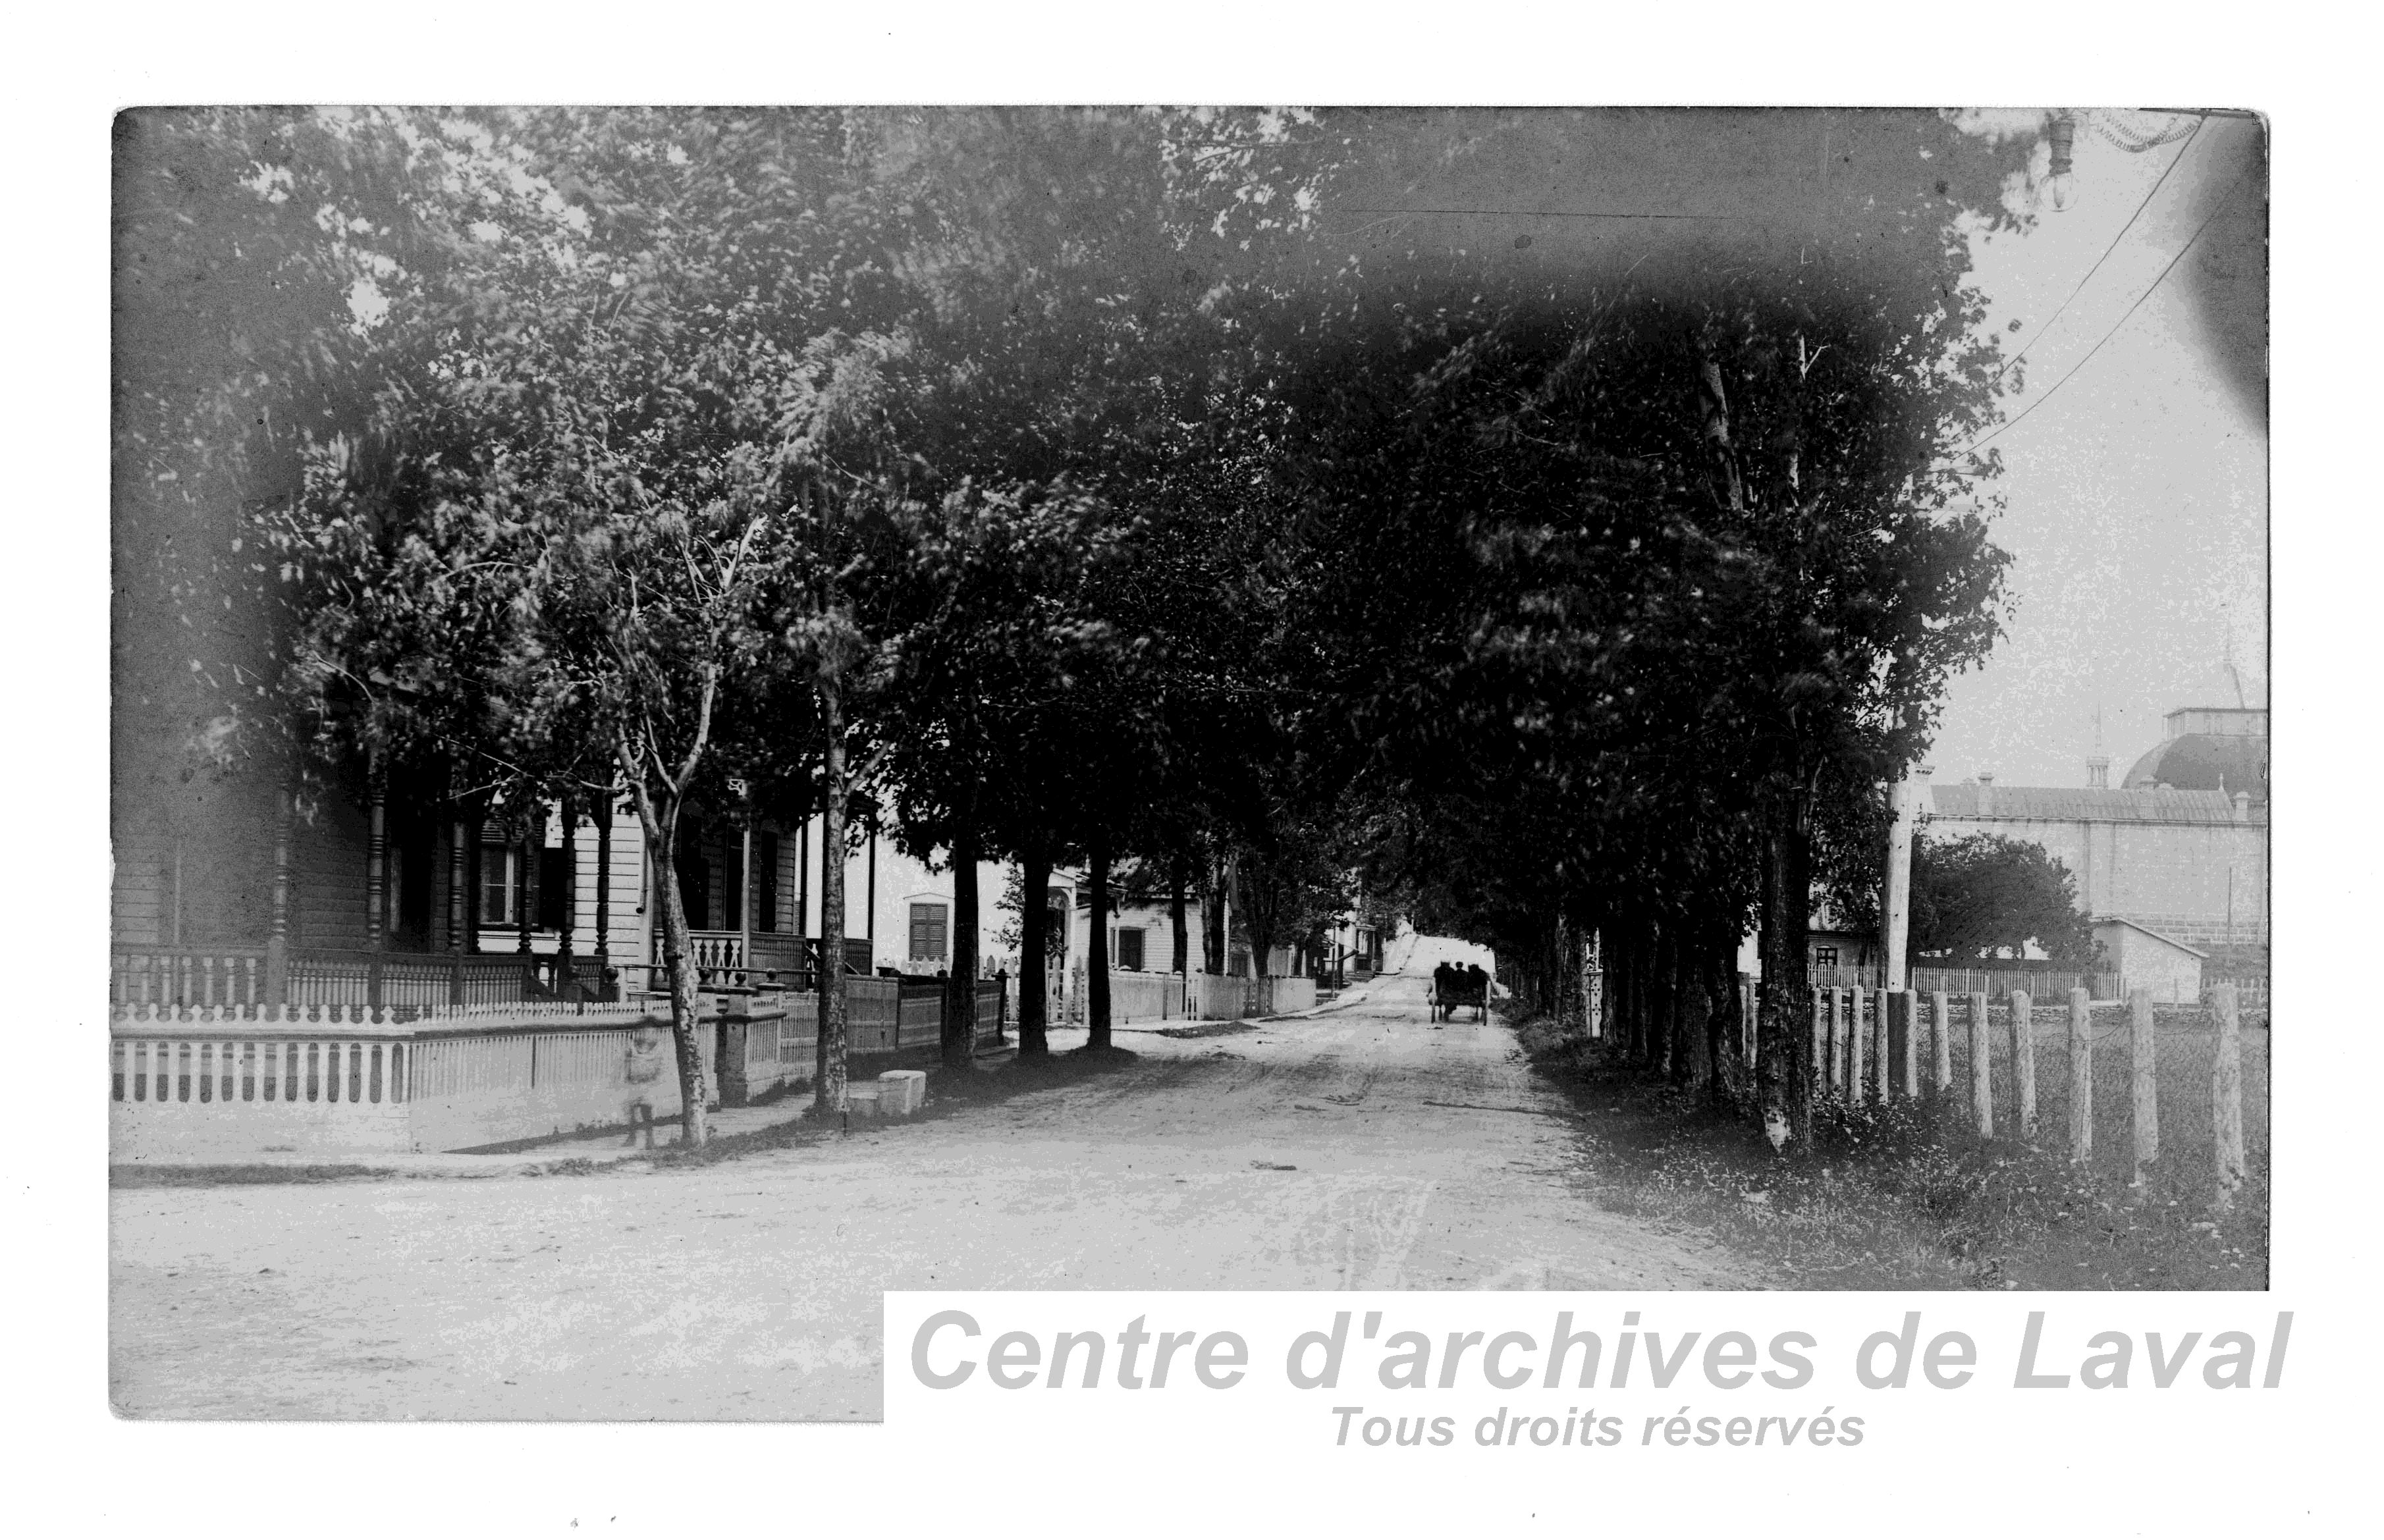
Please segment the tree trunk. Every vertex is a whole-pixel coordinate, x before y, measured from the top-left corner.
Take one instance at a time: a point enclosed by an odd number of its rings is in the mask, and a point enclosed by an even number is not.
[[[1649,960],[1651,1027],[1646,1063],[1661,1076],[1671,1079],[1675,1071],[1679,1018],[1678,978],[1678,925],[1667,921],[1659,923]]]
[[[1187,930],[1186,924],[1187,877],[1186,858],[1178,854],[1172,858],[1171,868],[1172,881],[1170,905],[1173,953],[1174,961],[1173,971],[1181,977],[1187,974]]]
[[[1677,1022],[1674,1080],[1701,1090],[1709,1085],[1712,1075],[1709,1030],[1714,1007],[1708,989],[1707,957],[1701,926],[1684,925],[1678,957],[1676,997]]]
[[[1049,895],[1052,863],[1040,843],[1028,845],[1020,854],[1022,894],[1018,1034],[1018,1053],[1021,1058],[1043,1057],[1049,1053],[1047,991],[1050,946]]]
[[[1227,910],[1230,873],[1226,863],[1219,860],[1211,860],[1208,864],[1202,904],[1204,955],[1204,972],[1219,977],[1226,974],[1229,961],[1228,920]]]
[[[1621,1015],[1621,1045],[1628,1059],[1634,1063],[1645,1060],[1646,1029],[1645,975],[1646,934],[1643,925],[1634,918],[1621,928],[1617,963],[1619,974],[1618,1008]]]
[[[625,762],[632,799],[652,859],[656,891],[652,896],[664,937],[664,957],[668,979],[676,1063],[683,1109],[682,1143],[699,1147],[708,1140],[708,1088],[702,1069],[697,977],[683,899],[677,878],[676,838],[682,804],[678,796],[666,794],[658,803],[636,774],[636,764]]]
[[[1706,1091],[1708,1103],[1718,1107],[1732,1101],[1741,1078],[1737,1051],[1740,1013],[1732,964],[1735,949],[1729,944],[1723,927],[1717,926],[1713,940],[1703,954],[1703,980],[1708,1002],[1705,1037]]]
[[[950,974],[942,1034],[942,1063],[949,1069],[967,1069],[974,1055],[976,1001],[975,981],[978,969],[979,903],[977,863],[978,842],[974,806],[964,802],[955,828],[952,854],[954,890],[954,906]]]
[[[1086,966],[1086,997],[1087,1049],[1105,1049],[1111,1046],[1109,939],[1107,930],[1109,913],[1109,838],[1107,829],[1096,826],[1087,843],[1090,911]]]
[[[1757,1027],[1757,1094],[1760,1114],[1773,1145],[1801,1153],[1810,1147],[1811,1124],[1809,971],[1809,813],[1799,798],[1781,797],[1770,810],[1764,833],[1760,940],[1763,977]]]
[[[814,1116],[842,1115],[847,1110],[848,1054],[848,1016],[843,958],[846,920],[845,826],[849,801],[843,710],[839,685],[823,681],[818,689],[824,732],[824,803],[822,812],[819,989],[815,1058]]]

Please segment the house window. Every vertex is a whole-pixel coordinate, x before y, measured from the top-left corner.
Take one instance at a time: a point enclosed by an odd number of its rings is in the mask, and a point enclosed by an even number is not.
[[[521,899],[521,870],[518,852],[511,846],[483,844],[480,850],[478,922],[483,925],[514,925],[518,924],[518,904]]]
[[[910,906],[910,959],[914,962],[942,962],[947,958],[949,935],[949,907],[940,903],[914,903]]]
[[[1824,968],[1834,968],[1839,966],[1839,949],[1834,946],[1814,946],[1813,950],[1813,966]]]
[[[1118,927],[1113,931],[1112,966],[1120,970],[1141,971],[1144,966],[1145,930],[1140,927]]]

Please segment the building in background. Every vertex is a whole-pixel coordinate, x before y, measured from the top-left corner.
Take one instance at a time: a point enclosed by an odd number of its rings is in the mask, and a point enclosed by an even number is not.
[[[2107,760],[2089,760],[2085,788],[2000,787],[1990,774],[1961,785],[1931,787],[1931,838],[1941,840],[1987,833],[2039,844],[2066,866],[2076,881],[2080,909],[2093,920],[2122,920],[2191,949],[2265,952],[2268,943],[2269,799],[2267,714],[2265,709],[2191,707],[2167,713],[2163,741],[2137,760],[2117,788],[2107,786]]]

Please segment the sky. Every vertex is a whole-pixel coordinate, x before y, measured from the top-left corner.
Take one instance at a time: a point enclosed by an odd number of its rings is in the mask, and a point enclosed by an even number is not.
[[[1971,237],[1974,285],[1989,303],[1986,323],[2018,364],[2007,372],[2001,479],[1983,485],[1993,539],[2008,553],[2006,632],[1982,666],[1953,681],[1927,764],[1932,779],[1953,783],[1988,771],[2008,785],[2083,787],[2089,755],[2109,756],[2115,780],[2160,739],[2165,712],[2266,699],[2266,183],[2265,128],[2255,118],[2081,108],[2067,207],[2040,196],[2027,230]],[[1519,275],[1626,275],[1670,253],[1695,260],[1778,260],[1807,221],[1865,217],[1843,201],[1908,172],[1913,112],[1597,109],[1522,114],[1457,109],[1441,131],[1471,130],[1464,156],[1386,162],[1377,180],[1337,191],[1325,221],[1368,266],[1447,250]],[[2043,108],[1965,112],[1965,128],[2030,147],[2038,179],[2049,168]],[[1402,131],[1398,113],[1373,114],[1378,132]],[[2015,175],[2005,198],[2030,196]]]
[[[2006,419],[2044,402],[1994,440],[2006,464],[1993,538],[2013,555],[2008,633],[1982,668],[1954,681],[1930,763],[1939,784],[1990,772],[2004,785],[2081,787],[2099,728],[2115,783],[2135,758],[2160,740],[2162,713],[2182,706],[2236,704],[2230,656],[2247,704],[2267,704],[2267,440],[2264,422],[2230,383],[2225,343],[2196,300],[2195,279],[2265,206],[2266,182],[2257,171],[2236,181],[2264,132],[2254,119],[2211,118],[2148,204],[2178,145],[2129,154],[2091,130],[2078,134],[2074,194],[2066,212],[2043,206],[2033,230],[1974,244],[1977,280],[1999,329],[2018,318],[2027,389],[2006,401]],[[2156,290],[2151,286],[2231,187],[2226,211]],[[2161,125],[2154,114],[2129,113],[2121,120],[2139,130]],[[2077,297],[2037,342],[2038,332],[2074,290]]]

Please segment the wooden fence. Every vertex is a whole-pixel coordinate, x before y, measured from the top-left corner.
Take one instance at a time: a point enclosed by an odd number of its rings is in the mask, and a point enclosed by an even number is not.
[[[2170,1099],[2200,1084],[2199,1059],[2208,1054],[2208,1102],[2169,1111],[2170,1130],[2198,1147],[2205,1131],[2216,1206],[2230,1208],[2244,1182],[2248,1161],[2243,1107],[2246,1075],[2241,1002],[2230,984],[2212,988],[2206,1006],[2161,1009],[2150,988],[2134,987],[2124,1005],[2097,1004],[2083,986],[2069,989],[2065,1006],[2043,1013],[2024,988],[2008,991],[2000,1007],[1987,991],[1877,991],[1857,986],[1812,989],[1810,1067],[1815,1099],[1855,1106],[1923,1098],[1952,1099],[1980,1138],[2035,1141],[2044,1135],[2049,1100],[2071,1161],[2089,1166],[2118,1133],[2129,1180],[2141,1190],[2162,1156],[2163,1040],[2190,1056],[2196,1072],[2167,1074]],[[1754,1050],[1753,988],[1742,988],[1741,1033],[1747,1052]],[[2058,1042],[2057,1075],[2041,1084],[2037,1060]],[[2261,1099],[2265,1103],[2266,1053],[2255,1065]],[[2097,1081],[2117,1082],[2097,1107]]]
[[[421,1006],[126,1003],[112,1012],[109,1049],[110,1159],[121,1162],[234,1161],[294,1151],[331,1159],[463,1149],[622,1128],[680,1115],[666,1004],[546,1001]],[[708,1099],[736,1104],[812,1078],[816,1039],[817,995],[724,991],[705,996],[697,1040]],[[942,987],[921,990],[892,979],[848,979],[851,1057],[883,1059],[936,1048],[942,1035]],[[978,985],[977,1042],[991,1040],[1006,1025],[1001,985]]]
[[[2114,973],[2025,969],[1944,969],[1916,967],[1911,970],[1909,988],[1918,994],[1945,993],[1962,995],[1981,991],[1999,1000],[2018,990],[2037,1000],[2065,998],[2071,989],[2085,987],[2097,1000],[2124,1000],[2130,987],[2123,975]],[[1808,981],[1816,987],[1880,989],[1883,976],[1880,968],[1815,967],[1808,971]]]

